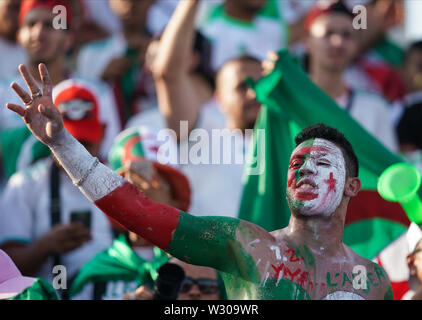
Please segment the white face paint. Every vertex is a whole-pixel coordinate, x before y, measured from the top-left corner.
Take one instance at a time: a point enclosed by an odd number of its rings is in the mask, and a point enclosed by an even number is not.
[[[300,214],[309,216],[318,215],[329,216],[336,210],[340,203],[343,195],[346,174],[345,161],[341,150],[333,143],[324,139],[317,138],[312,140],[305,141],[295,148],[290,159],[288,175],[287,197],[291,210]]]

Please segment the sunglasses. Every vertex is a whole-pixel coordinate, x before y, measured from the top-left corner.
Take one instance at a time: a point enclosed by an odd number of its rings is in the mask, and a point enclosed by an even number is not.
[[[202,294],[213,294],[218,292],[218,284],[217,280],[213,279],[205,278],[194,279],[189,277],[185,277],[184,281],[183,281],[181,286],[180,293],[187,293],[192,289],[193,285],[197,285],[199,289]]]

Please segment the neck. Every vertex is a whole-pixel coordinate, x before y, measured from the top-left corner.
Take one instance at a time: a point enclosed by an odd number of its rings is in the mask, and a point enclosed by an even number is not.
[[[339,209],[331,216],[326,218],[316,217],[318,218],[299,217],[292,214],[288,228],[288,233],[290,237],[300,245],[307,245],[311,252],[317,254],[321,254],[325,256],[333,256],[344,253],[343,238],[343,234],[345,214],[340,214]]]
[[[338,70],[332,70],[324,69],[318,66],[311,65],[310,76],[315,84],[332,98],[335,99],[339,98],[347,92],[347,88],[343,80],[343,72]]]
[[[229,0],[227,0],[224,6],[226,14],[231,17],[241,21],[247,22],[251,22],[257,13],[250,10],[246,10],[239,6],[239,4],[236,4],[235,1]]]
[[[56,85],[62,81],[65,80],[65,74],[63,64],[63,57],[57,57],[55,59],[45,63],[48,69],[50,77],[54,85]],[[38,69],[38,65],[39,63],[34,61],[30,61],[32,62],[29,62],[29,69],[31,74],[34,78],[36,80],[40,83],[41,81]]]

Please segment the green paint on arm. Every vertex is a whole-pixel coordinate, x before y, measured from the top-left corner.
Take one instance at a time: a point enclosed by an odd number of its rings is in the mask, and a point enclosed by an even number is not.
[[[249,278],[253,278],[251,272],[256,270],[255,265],[251,257],[244,250],[236,238],[236,231],[241,220],[227,217],[196,217],[181,211],[180,219],[167,251],[174,256],[191,264],[207,266],[236,275],[243,275],[248,274]]]

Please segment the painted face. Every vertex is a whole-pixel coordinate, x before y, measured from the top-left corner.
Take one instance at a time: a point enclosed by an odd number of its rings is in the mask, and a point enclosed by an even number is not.
[[[323,139],[317,138],[305,141],[295,148],[290,159],[288,173],[287,198],[290,208],[293,212],[308,216],[314,216],[318,215],[329,216],[336,210],[340,203],[343,195],[346,173],[344,157],[341,150],[333,143]]]

